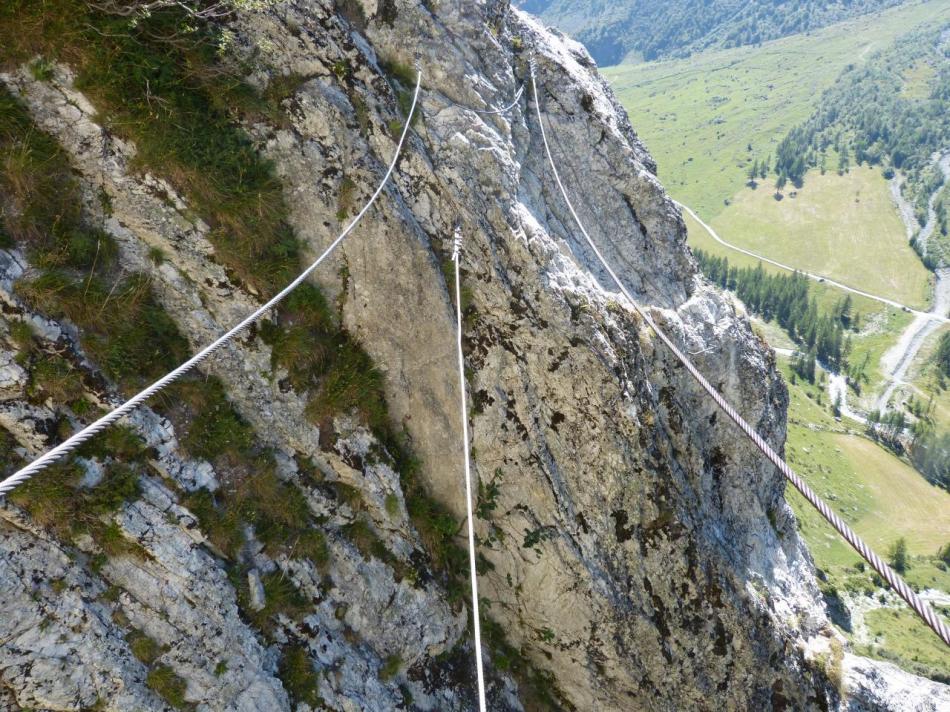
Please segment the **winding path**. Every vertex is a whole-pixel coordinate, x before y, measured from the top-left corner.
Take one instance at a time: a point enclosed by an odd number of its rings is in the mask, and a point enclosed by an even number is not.
[[[732,244],[721,238],[715,230],[700,218],[692,209],[678,201],[674,201],[681,209],[685,211],[701,225],[715,241],[730,249],[790,272],[797,272],[817,282],[827,284],[838,288],[885,304],[933,321],[941,323],[950,323],[950,319],[943,315],[920,311],[909,306],[891,299],[860,290],[824,276],[811,273],[771,259],[767,257]]]
[[[950,309],[950,268],[943,267],[935,270],[936,277],[934,300],[929,319],[919,314],[902,334],[897,343],[882,356],[881,365],[888,375],[890,381],[876,402],[875,407],[880,411],[885,411],[897,387],[904,385],[907,372],[927,338],[935,332],[940,325],[932,317],[946,315]],[[944,182],[934,190],[929,200],[927,222],[916,235],[921,250],[926,254],[937,224],[936,201],[942,188],[950,182],[950,152],[943,155],[935,154],[933,162],[944,174]],[[900,191],[900,179],[896,176],[891,182],[891,192],[910,238],[918,224],[913,210]]]
[[[884,411],[897,388],[905,383],[907,372],[926,340],[943,324],[950,323],[947,315],[950,310],[950,268],[937,268],[933,305],[929,311],[921,311],[891,299],[863,291],[823,276],[804,271],[727,242],[689,207],[675,200],[677,205],[699,223],[715,241],[728,248],[787,271],[800,273],[811,279],[903,310],[914,315],[914,319],[897,341],[881,358],[881,365],[889,382],[874,404],[877,410]],[[917,236],[925,250],[936,225],[935,203],[939,192],[950,180],[950,153],[934,158],[934,163],[939,166],[945,177],[945,182],[935,190],[928,203],[928,221]],[[829,395],[833,403],[840,397],[842,415],[862,423],[866,422],[866,417],[847,406],[847,382],[843,375],[829,372]],[[911,237],[917,222],[913,211],[900,192],[899,177],[891,181],[891,191],[895,204],[908,232]],[[779,354],[788,350],[775,349]]]

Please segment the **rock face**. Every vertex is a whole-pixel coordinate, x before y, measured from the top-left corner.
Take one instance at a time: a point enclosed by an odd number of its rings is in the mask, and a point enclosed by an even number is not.
[[[810,562],[783,496],[783,479],[762,461],[623,302],[581,241],[545,161],[533,103],[539,100],[561,174],[596,242],[643,305],[696,359],[701,369],[777,448],[783,442],[787,396],[770,352],[732,302],[700,280],[685,241],[685,223],[655,177],[655,165],[583,49],[498,1],[340,3],[295,0],[233,19],[234,52],[245,53],[256,85],[299,76],[297,92],[285,102],[287,125],[247,127],[282,179],[295,230],[315,256],[339,233],[337,194],[344,177],[353,182],[356,206],[366,200],[396,147],[387,123],[400,118],[388,73],[417,61],[423,72],[421,115],[391,183],[376,206],[315,279],[341,305],[343,321],[384,371],[391,416],[409,432],[428,490],[464,519],[453,308],[442,267],[457,229],[463,236],[462,280],[470,300],[465,333],[475,472],[483,488],[477,513],[485,610],[550,684],[551,705],[574,709],[901,709],[902,698],[887,691],[896,671],[848,655],[844,682],[839,645],[822,609]],[[160,643],[161,661],[186,682],[185,700],[201,709],[289,709],[276,643],[299,643],[320,677],[319,695],[327,709],[472,709],[473,671],[464,615],[431,575],[408,581],[396,569],[417,562],[425,545],[408,519],[398,477],[386,463],[373,461],[374,437],[344,416],[333,424],[340,436],[331,447],[304,417],[304,397],[281,385],[265,342],[251,334],[215,357],[207,367],[225,383],[232,403],[276,453],[280,477],[305,493],[309,507],[326,521],[331,556],[324,575],[299,561],[256,553],[246,578],[252,611],[268,603],[262,576],[287,577],[312,605],[302,623],[284,620],[270,641],[239,614],[234,581],[181,501],[181,493],[218,486],[218,472],[180,452],[173,425],[146,407],[131,422],[157,455],[138,498],[114,515],[123,536],[146,551],[145,563],[121,555],[94,569],[83,555],[71,558],[11,504],[0,510],[0,689],[17,704],[47,709],[162,709],[128,643],[130,628]],[[69,67],[58,67],[51,78],[39,82],[26,70],[0,77],[66,150],[90,196],[103,189],[112,201],[111,217],[89,200],[86,209],[118,242],[124,266],[150,274],[161,303],[197,349],[258,303],[217,264],[204,227],[170,185],[127,169],[136,149],[101,130],[93,106],[74,88]],[[30,404],[4,325],[0,334],[0,422],[27,455],[45,448],[54,404]],[[394,559],[364,558],[339,532],[356,514],[301,477],[297,457],[312,458],[327,479],[359,489],[373,527]],[[0,252],[0,287],[6,322],[29,321],[48,348],[68,348],[95,378],[69,326],[28,311],[11,286],[30,267],[21,253]],[[492,676],[492,709],[522,709],[523,689],[497,671]],[[538,97],[529,90],[530,60],[536,63]],[[168,257],[159,267],[148,260],[150,246]],[[115,392],[105,385],[98,401],[116,402]],[[507,105],[523,90],[510,112],[478,113]],[[934,684],[930,700],[947,693]]]

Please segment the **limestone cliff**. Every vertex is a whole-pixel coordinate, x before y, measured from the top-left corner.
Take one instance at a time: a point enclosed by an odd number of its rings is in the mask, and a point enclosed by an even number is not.
[[[491,709],[938,709],[949,693],[896,670],[846,655],[825,616],[809,559],[783,495],[783,479],[757,456],[619,298],[582,244],[545,162],[532,103],[539,100],[564,178],[599,245],[638,298],[694,357],[702,370],[776,447],[783,443],[787,395],[768,348],[732,302],[701,280],[686,244],[683,219],[658,182],[653,161],[581,46],[546,29],[504,1],[290,0],[230,19],[230,49],[258,90],[291,79],[281,121],[254,120],[245,127],[280,179],[292,226],[311,256],[319,253],[338,233],[344,180],[349,205],[363,204],[395,149],[393,122],[400,122],[397,68],[422,68],[421,112],[390,188],[315,280],[383,374],[391,421],[406,429],[425,489],[460,522],[464,517],[451,299],[443,267],[456,229],[464,236],[462,278],[466,293],[466,350],[475,472],[481,483],[477,527],[485,611],[532,671],[534,691],[498,657],[491,661]],[[231,558],[201,524],[194,494],[228,487],[229,473],[188,451],[167,409],[141,409],[129,425],[149,448],[137,495],[109,517],[127,547],[116,552],[90,537],[64,542],[10,502],[0,512],[0,709],[161,709],[172,703],[206,709],[473,709],[473,675],[465,612],[412,519],[394,458],[354,413],[308,420],[306,395],[272,359],[272,345],[255,331],[208,362],[234,408],[273,455],[280,484],[300,494],[326,537],[326,562],[270,549],[263,533],[246,526],[246,544]],[[62,145],[83,188],[83,215],[114,238],[123,270],[148,275],[157,300],[195,350],[253,308],[260,298],[219,262],[206,225],[173,183],[135,165],[136,146],[108,131],[66,64],[45,73],[21,66],[0,76],[40,128]],[[68,355],[91,401],[118,403],[118,390],[83,349],[77,327],[36,310],[14,287],[38,269],[15,247],[0,252],[0,425],[13,435],[19,457],[39,453],[83,419],[64,402],[30,397],[30,378],[17,356],[15,324],[29,322],[39,351]],[[294,691],[286,661],[292,647],[318,680],[318,694]],[[255,615],[277,596],[291,596],[297,609],[261,624]],[[100,481],[109,453],[79,458],[85,485]],[[156,694],[156,669],[180,680],[179,698]],[[537,61],[538,98],[526,86],[530,59]],[[156,644],[154,657],[132,649],[141,635]],[[524,86],[522,97],[507,114],[477,113],[508,104]]]

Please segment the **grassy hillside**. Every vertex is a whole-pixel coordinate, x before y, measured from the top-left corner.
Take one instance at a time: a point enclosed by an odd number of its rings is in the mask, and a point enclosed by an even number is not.
[[[830,86],[849,63],[860,64],[871,54],[920,24],[950,19],[950,0],[933,0],[899,7],[875,15],[858,18],[805,35],[798,35],[752,47],[709,52],[688,59],[611,67],[602,70],[629,113],[632,123],[658,161],[661,180],[674,196],[694,208],[705,219],[716,217],[745,182],[747,167],[754,158],[765,159],[789,130],[811,116],[823,91]]]
[[[929,300],[929,273],[907,242],[904,226],[894,208],[887,183],[877,168],[853,167],[844,177],[830,170],[823,176],[816,170],[809,172],[803,189],[786,191],[783,200],[775,200],[772,176],[754,190],[745,186],[737,192],[729,204],[710,224],[727,241],[776,260],[916,307],[925,308]]]

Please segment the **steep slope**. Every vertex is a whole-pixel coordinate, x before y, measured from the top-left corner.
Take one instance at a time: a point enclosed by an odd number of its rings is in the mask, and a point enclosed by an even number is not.
[[[649,0],[521,0],[518,5],[584,43],[598,64],[605,66],[620,63],[629,55],[646,60],[668,57],[678,57],[709,48],[727,48],[754,44],[794,34],[807,32],[842,20],[901,4],[903,0],[837,0],[833,2],[810,0],[718,0],[700,3],[689,0],[675,0],[664,2]]]
[[[290,85],[279,120],[259,116],[245,126],[280,178],[291,225],[311,255],[329,244],[350,206],[362,204],[394,150],[400,103],[415,60],[423,71],[422,117],[385,197],[317,279],[348,333],[357,337],[383,373],[390,419],[404,428],[421,463],[414,476],[454,517],[439,524],[453,534],[463,515],[452,310],[443,268],[456,228],[463,234],[467,356],[475,469],[482,486],[478,510],[481,575],[491,653],[491,709],[691,709],[716,704],[738,709],[826,709],[839,706],[839,684],[851,694],[852,708],[892,694],[895,679],[934,707],[947,693],[895,671],[844,655],[825,618],[809,561],[782,495],[783,480],[742,443],[683,371],[609,288],[576,234],[543,157],[527,96],[505,116],[472,111],[507,104],[526,80],[528,59],[536,59],[540,100],[565,179],[583,197],[582,214],[633,292],[698,360],[703,370],[775,445],[782,444],[787,396],[770,354],[731,302],[698,279],[680,215],[655,178],[653,162],[580,45],[556,37],[503,2],[347,3],[342,11],[317,0],[294,0],[265,11],[240,13],[229,26],[230,47],[259,89]],[[136,461],[139,489],[103,515],[110,537],[87,533],[70,540],[51,522],[38,522],[36,501],[3,506],[0,678],[9,701],[49,709],[150,709],[190,703],[213,709],[472,709],[471,648],[458,595],[413,504],[412,481],[390,442],[379,442],[359,410],[308,418],[307,390],[274,355],[273,331],[262,326],[207,364],[235,410],[230,429],[257,440],[272,455],[277,484],[263,494],[302,508],[301,517],[275,529],[250,506],[241,546],[231,550],[206,502],[227,499],[242,480],[239,458],[201,458],[188,450],[195,425],[160,403],[130,424],[151,449]],[[61,144],[81,182],[85,219],[110,235],[117,245],[116,270],[148,274],[153,295],[194,349],[260,300],[233,272],[173,181],[139,172],[133,145],[111,133],[66,66],[10,68],[1,78],[38,126]],[[116,400],[117,391],[69,318],[47,315],[15,285],[37,272],[20,243],[2,252],[3,346],[0,423],[18,442],[15,460],[43,449],[82,419],[74,395],[32,394],[17,324],[32,324],[31,348],[65,355],[83,375],[81,390],[97,404]],[[78,459],[82,498],[114,463],[108,449]],[[324,533],[326,552],[297,546],[313,530]],[[269,472],[259,464],[242,481],[258,482]]]

